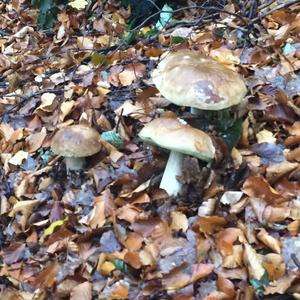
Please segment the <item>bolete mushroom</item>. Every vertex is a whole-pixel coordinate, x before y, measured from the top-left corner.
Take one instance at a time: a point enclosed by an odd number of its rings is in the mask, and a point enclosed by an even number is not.
[[[210,136],[201,130],[191,127],[183,120],[172,118],[162,118],[164,117],[155,119],[147,124],[145,126],[139,133],[139,137],[145,141],[156,145],[166,149],[171,150],[165,170],[159,187],[163,189],[171,196],[175,196],[181,191],[181,185],[176,177],[181,175],[182,167],[182,162],[185,154],[190,155],[205,161],[209,161],[213,159],[216,151],[212,140]]]
[[[85,157],[93,155],[101,150],[101,145],[99,133],[94,129],[86,125],[77,124],[65,127],[59,129],[52,139],[51,150],[56,154],[65,157],[65,161],[67,170],[78,170],[82,169],[85,165]]]
[[[182,50],[180,51],[166,54],[152,73],[152,77],[153,81],[160,93],[172,103],[182,106],[186,106],[202,110],[222,110],[238,104],[242,101],[247,91],[245,84],[241,76],[236,72],[226,67],[222,64],[211,58],[191,50]]]

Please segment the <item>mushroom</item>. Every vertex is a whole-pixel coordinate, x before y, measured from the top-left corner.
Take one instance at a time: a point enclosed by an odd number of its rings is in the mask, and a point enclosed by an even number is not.
[[[85,125],[78,124],[65,127],[59,129],[52,139],[51,150],[56,154],[65,157],[65,161],[67,170],[78,170],[82,169],[85,165],[85,158],[94,154],[101,150],[101,146],[100,137],[97,131],[89,126]]]
[[[147,124],[145,126],[139,133],[139,137],[145,141],[159,146],[163,148],[171,150],[167,164],[159,187],[163,189],[171,196],[175,196],[181,191],[181,186],[176,177],[181,175],[182,167],[182,162],[185,154],[190,155],[205,161],[209,161],[213,159],[216,151],[212,140],[210,136],[204,132],[188,125],[184,120],[163,117],[155,119]]]
[[[197,113],[197,109],[204,110],[222,110],[241,103],[247,91],[245,84],[241,76],[236,72],[226,67],[222,64],[213,59],[196,52],[189,50],[182,50],[174,53],[167,53],[152,73],[152,78],[154,83],[163,96],[173,103],[182,106],[187,106],[192,108],[192,112]]]

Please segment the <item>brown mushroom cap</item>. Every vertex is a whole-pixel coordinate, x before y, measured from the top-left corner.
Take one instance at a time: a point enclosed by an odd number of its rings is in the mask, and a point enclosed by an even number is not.
[[[101,150],[101,146],[99,134],[96,130],[88,126],[78,124],[80,125],[73,125],[61,128],[57,132],[54,136],[52,140],[51,148],[54,153],[66,157],[85,157],[93,155]]]
[[[170,118],[157,118],[145,125],[145,126],[138,135],[144,140],[153,143],[163,148],[189,155],[196,157],[203,160],[208,161],[214,158],[215,154],[215,148],[212,140],[209,135],[202,131],[198,129],[192,127],[182,121],[182,120]]]
[[[246,94],[247,90],[244,82],[242,78],[238,73],[233,71],[211,58],[190,50],[182,50],[177,52],[167,54],[161,61],[152,73],[152,78],[154,83],[163,96],[175,104],[182,106],[186,106],[206,110],[221,110],[240,103]]]

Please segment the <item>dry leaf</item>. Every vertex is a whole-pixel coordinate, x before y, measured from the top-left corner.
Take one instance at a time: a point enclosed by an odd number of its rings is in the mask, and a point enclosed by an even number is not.
[[[244,252],[244,259],[246,263],[251,277],[255,279],[260,280],[265,273],[265,269],[263,267],[261,259],[259,257],[256,252],[249,244],[245,243],[244,246],[245,251]]]
[[[70,300],[91,300],[92,298],[92,285],[90,282],[86,281],[78,285],[72,289],[71,293]]]
[[[127,86],[131,85],[133,81],[143,77],[144,74],[146,69],[145,65],[144,65],[140,63],[135,63],[137,64],[131,64],[127,65],[121,73],[119,73],[119,79],[121,83],[123,86]]]
[[[222,217],[216,216],[208,216],[206,217],[199,217],[199,218],[196,224],[199,226],[200,231],[206,234],[212,234],[218,231],[226,224],[226,220]]]
[[[100,196],[98,197],[96,197],[94,201],[94,207],[91,214],[89,218],[89,222],[88,223],[91,228],[94,229],[102,227],[105,223],[106,220],[105,215],[105,203],[102,197]]]
[[[262,227],[257,235],[257,238],[264,244],[275,252],[279,254],[281,253],[281,245],[280,241],[275,239],[275,238],[268,234],[268,232],[263,228]]]
[[[27,151],[31,153],[35,152],[42,146],[43,142],[46,137],[46,130],[45,128],[41,128],[43,129],[39,132],[31,134],[28,138],[26,138],[27,147]]]
[[[183,213],[175,211],[171,213],[171,228],[172,230],[186,232],[188,228],[188,220],[186,216]]]
[[[11,158],[10,158],[8,162],[11,164],[16,165],[20,165],[22,164],[25,159],[26,161],[29,155],[28,152],[21,150],[19,151]]]

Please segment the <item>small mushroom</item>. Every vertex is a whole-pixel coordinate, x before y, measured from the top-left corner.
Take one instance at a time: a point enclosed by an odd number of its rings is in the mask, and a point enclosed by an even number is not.
[[[67,170],[79,170],[85,167],[85,157],[93,155],[101,150],[101,145],[99,133],[94,129],[86,125],[73,125],[61,128],[57,132],[54,136],[52,140],[51,148],[54,153],[61,156],[65,157],[65,161]]]
[[[191,50],[182,50],[180,51],[166,54],[156,68],[152,73],[152,78],[154,83],[163,96],[173,103],[181,106],[185,106],[202,110],[222,110],[241,103],[247,92],[247,89],[241,76],[236,72],[226,67],[222,64],[213,59]]]
[[[212,140],[210,136],[204,132],[190,126],[183,120],[170,118],[158,118],[148,123],[139,133],[139,137],[145,141],[159,146],[163,148],[171,150],[167,164],[159,187],[163,189],[171,196],[175,196],[181,191],[181,186],[176,177],[181,175],[183,158],[184,158],[184,154],[193,156],[205,161],[209,161],[213,159],[216,151]]]

